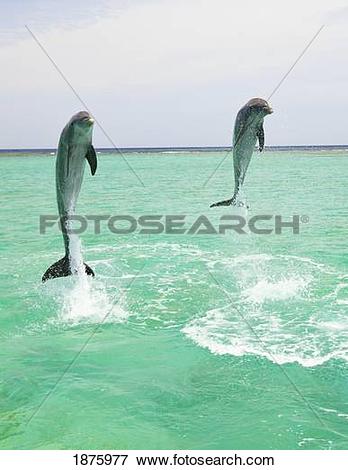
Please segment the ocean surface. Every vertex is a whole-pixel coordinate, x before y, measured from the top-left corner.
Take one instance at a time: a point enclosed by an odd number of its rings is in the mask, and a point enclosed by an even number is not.
[[[77,276],[40,283],[43,272],[63,255],[63,240],[56,225],[39,234],[40,215],[56,215],[54,154],[1,155],[0,220],[0,448],[9,449],[348,449],[348,149],[320,149],[265,152],[260,156],[255,153],[247,175],[244,192],[250,208],[208,208],[211,203],[231,197],[233,186],[232,154],[228,155],[213,175],[225,152],[132,153],[125,156],[141,181],[142,185],[120,155],[100,152],[97,174],[92,177],[87,166],[76,213],[83,215],[130,216],[136,220],[143,215],[184,216],[187,231],[200,216],[205,216],[218,231],[220,217],[235,215],[249,219],[257,214],[271,217],[258,223],[258,227],[274,229],[271,234],[241,233],[172,233],[140,234],[139,222],[132,233],[113,233],[103,221],[98,235],[91,222],[80,236],[84,260],[95,270],[96,277],[82,280]],[[281,234],[274,234],[276,214],[286,222],[299,215],[299,234],[294,234],[291,227],[284,227]]]

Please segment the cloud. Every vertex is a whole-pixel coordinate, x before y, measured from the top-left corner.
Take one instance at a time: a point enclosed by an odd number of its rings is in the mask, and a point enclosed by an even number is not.
[[[75,0],[72,2],[69,0],[61,0],[59,3],[54,0],[29,0],[25,2],[21,0],[2,0],[1,4],[2,10],[2,14],[0,18],[0,40],[1,44],[10,43],[26,36],[26,32],[23,28],[24,24],[29,24],[33,27],[42,31],[47,31],[53,28],[57,28],[70,29],[94,23],[96,18],[111,14],[116,14],[115,5],[118,4],[120,8],[127,4],[127,0],[118,0],[116,3],[109,0],[100,0],[96,2],[92,0]]]
[[[330,9],[325,16],[325,21],[329,24],[333,25],[334,24],[346,24],[348,21],[348,6],[340,6],[342,7]]]
[[[234,114],[243,103],[252,96],[267,96],[317,30],[328,11],[326,2],[320,0],[303,3],[297,0],[290,2],[246,0],[237,4],[228,0],[196,0],[116,2],[103,2],[103,13],[97,17],[89,1],[80,17],[74,12],[68,25],[62,26],[66,13],[64,1],[61,14],[51,24],[52,12],[51,7],[47,8],[45,26],[35,23],[30,25],[48,52],[120,145],[223,145],[229,143]],[[33,124],[21,129],[21,138],[39,145],[56,142],[57,132],[72,113],[82,107],[30,36],[20,36],[18,40],[0,49],[0,62],[5,73],[0,76],[0,93],[12,96],[17,108],[27,115],[35,113],[39,121],[45,120],[44,143]],[[272,143],[301,143],[288,140],[284,115],[292,116],[300,129],[302,121],[306,123],[319,93],[323,109],[331,110],[336,100],[335,95],[343,85],[341,76],[347,73],[347,67],[342,63],[343,45],[348,37],[346,31],[331,26],[324,30],[273,99],[276,111],[272,118],[275,132]],[[16,114],[8,102],[8,125],[19,129]],[[311,131],[308,137],[312,142],[322,138],[322,133]],[[299,107],[294,101],[294,96],[301,100],[301,116],[297,116]],[[109,145],[97,132],[96,137],[101,145]],[[333,2],[329,8],[339,7],[341,2]],[[305,139],[301,128],[298,135]],[[277,105],[282,111],[277,117]],[[6,142],[13,145],[12,137]],[[295,138],[296,128],[290,138]]]

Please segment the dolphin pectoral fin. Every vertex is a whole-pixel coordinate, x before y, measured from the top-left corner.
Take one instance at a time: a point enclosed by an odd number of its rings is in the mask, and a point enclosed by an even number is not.
[[[44,275],[42,277],[42,282],[44,282],[50,279],[62,277],[65,277],[71,275],[71,270],[69,260],[67,256],[65,256],[65,257],[61,259],[48,268]]]
[[[210,208],[220,206],[228,206],[233,205],[234,199],[232,198],[227,200],[226,200],[215,203],[211,205],[210,204]]]
[[[96,152],[92,144],[90,146],[85,156],[90,166],[92,176],[93,175],[94,175],[96,171],[97,167],[97,159]]]
[[[84,262],[85,270],[86,274],[89,276],[90,276],[94,277],[95,275],[94,271],[85,263]]]
[[[257,135],[259,142],[259,151],[262,152],[264,148],[265,137],[264,134],[263,124],[261,124],[257,133]]]

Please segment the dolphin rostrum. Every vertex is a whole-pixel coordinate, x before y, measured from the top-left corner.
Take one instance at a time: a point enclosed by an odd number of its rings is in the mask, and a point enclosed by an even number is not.
[[[48,268],[42,278],[43,282],[52,278],[62,277],[70,275],[74,273],[71,264],[71,239],[69,236],[69,231],[71,219],[75,212],[75,207],[82,183],[86,159],[89,163],[92,175],[96,173],[97,163],[96,153],[92,143],[92,134],[94,121],[91,115],[85,111],[81,111],[73,116],[64,128],[61,134],[59,142],[56,160],[56,192],[58,208],[65,249],[65,256]],[[88,265],[84,263],[85,270],[86,274],[94,276],[94,272]]]
[[[244,182],[247,169],[258,138],[259,144],[259,151],[262,152],[264,145],[264,136],[263,121],[265,116],[272,113],[273,111],[267,101],[261,98],[253,98],[246,103],[239,111],[236,117],[233,139],[233,151],[234,173],[235,184],[234,193],[231,199],[218,202],[211,205],[210,207],[236,205],[238,194]]]

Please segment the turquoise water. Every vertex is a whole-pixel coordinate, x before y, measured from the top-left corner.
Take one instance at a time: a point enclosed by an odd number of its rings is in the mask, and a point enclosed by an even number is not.
[[[347,449],[348,421],[348,284],[347,215],[348,177],[346,151],[296,152],[266,152],[262,157],[254,156],[245,184],[250,216],[258,214],[282,215],[288,221],[294,213],[310,218],[295,236],[289,228],[280,235],[231,234],[225,235],[142,235],[138,233],[117,236],[103,226],[100,234],[95,236],[91,225],[81,237],[84,259],[97,274],[83,286],[74,278],[57,279],[42,285],[40,279],[47,267],[63,255],[63,242],[56,227],[39,234],[39,214],[56,214],[54,179],[54,156],[1,156],[0,305],[1,374],[0,403],[0,447],[7,449],[87,449]],[[202,187],[224,154],[128,154],[129,161],[144,183],[142,187],[119,155],[99,155],[99,168],[94,178],[86,171],[78,206],[79,214],[110,215],[187,214],[187,225],[204,213],[217,225],[220,215],[233,213],[233,208],[208,209],[211,203],[231,196],[232,180],[231,154],[206,186]],[[89,342],[71,366],[71,361],[90,338]],[[260,225],[272,228],[272,221]]]

